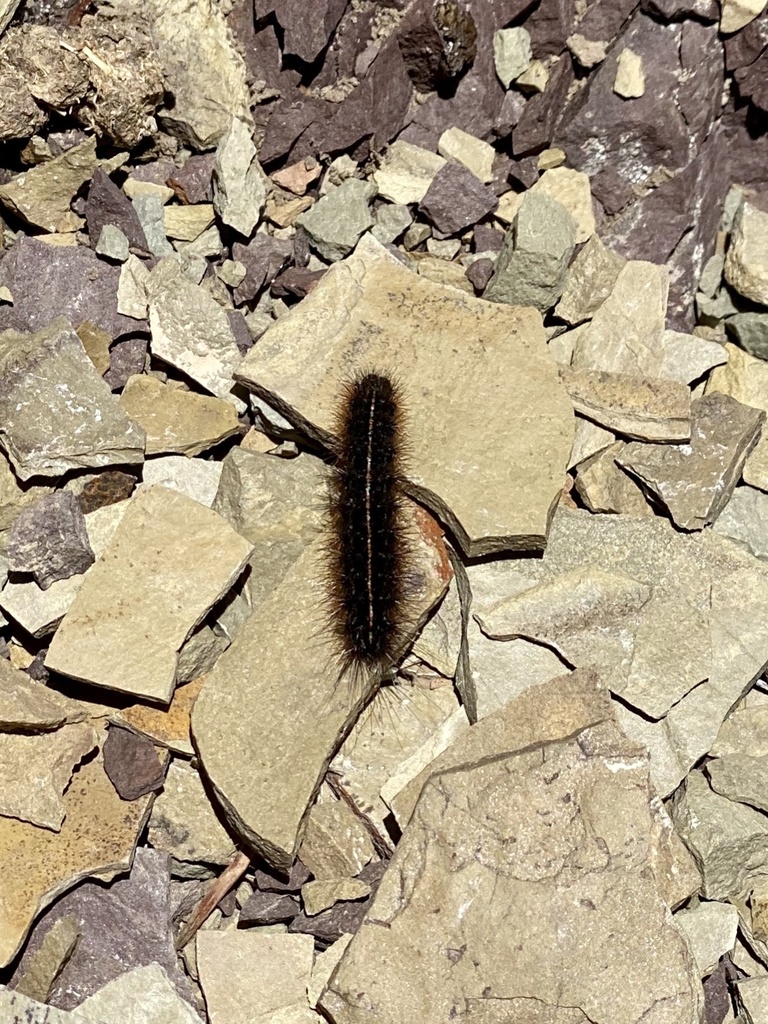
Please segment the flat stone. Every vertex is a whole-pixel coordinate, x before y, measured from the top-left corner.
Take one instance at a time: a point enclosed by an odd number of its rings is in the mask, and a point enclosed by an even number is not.
[[[273,1020],[290,1011],[298,1014],[304,1007],[308,1008],[307,989],[311,975],[313,959],[313,942],[311,936],[274,934],[262,935],[237,930],[228,932],[199,931],[196,942],[198,970],[211,1024],[241,1024],[245,1020]]]
[[[186,277],[177,260],[169,258],[158,263],[146,283],[152,339],[151,350],[154,355],[180,370],[217,397],[226,398],[237,406],[237,401],[231,394],[233,384],[232,375],[241,358],[226,312],[206,290]]]
[[[315,1007],[333,972],[343,956],[351,940],[352,936],[348,934],[342,936],[321,953],[316,954],[310,983],[308,987],[308,996],[311,1007]]]
[[[657,497],[668,511],[676,525],[683,529],[701,529],[715,521],[728,502],[750,451],[757,441],[765,416],[763,412],[741,404],[729,396],[714,392],[691,402],[691,443],[683,445],[660,445],[630,444],[617,456],[617,461]]]
[[[110,334],[96,327],[85,320],[77,329],[77,333],[89,358],[93,363],[99,374],[103,375],[110,367],[110,357],[109,348],[112,342],[112,338]]]
[[[204,231],[211,226],[214,220],[214,208],[212,204],[201,203],[193,205],[165,207],[163,213],[164,229],[167,237],[172,239],[186,241],[193,241]]]
[[[201,395],[163,383],[153,376],[143,374],[130,377],[119,399],[121,407],[146,433],[145,451],[147,455],[174,453],[193,457],[233,435],[240,429],[234,406],[225,400]]]
[[[624,739],[612,723],[591,731],[566,700],[559,704],[554,690],[553,706],[572,719],[559,743],[556,754],[545,738],[548,718],[536,704],[533,749],[520,751],[503,731],[462,753],[450,769],[436,772],[428,781],[369,911],[318,1003],[323,1012],[341,1024],[377,1017],[384,1023],[410,1019],[449,1019],[452,1005],[479,1006],[485,985],[504,1003],[504,1012],[525,1012],[531,999],[568,1011],[570,1019],[613,1020],[618,1012],[625,1020],[638,1021],[658,998],[683,1019],[696,1017],[700,986],[692,958],[664,905],[662,877],[655,873],[655,851],[660,846],[659,826],[651,810],[647,759],[638,747]],[[600,854],[589,839],[592,815],[608,813],[614,825],[609,848],[633,849],[620,868],[604,848]],[[513,905],[519,942],[501,950],[496,938]],[[616,870],[622,871],[621,891],[632,890],[632,899],[618,907],[601,897],[617,884]],[[600,935],[622,935],[615,958],[608,956]],[[563,946],[557,930],[567,926],[573,942]],[[657,957],[661,945],[668,971],[660,972]],[[547,953],[553,948],[560,950],[555,970]],[[625,956],[631,957],[633,983],[628,982]],[[405,863],[410,885],[403,891],[401,881]],[[476,899],[466,903],[468,878]],[[505,821],[505,835],[498,836],[498,820]],[[463,885],[454,885],[459,864]],[[481,862],[470,850],[483,849]],[[583,702],[590,702],[582,679]],[[566,881],[560,872],[567,861]]]
[[[407,205],[387,203],[379,207],[374,214],[374,222],[371,232],[374,237],[384,245],[393,242],[403,234],[413,221],[413,215]]]
[[[41,590],[35,582],[14,583],[8,582],[0,593],[0,605],[31,635],[40,637],[55,629],[72,604],[86,575],[82,573],[54,583],[45,591]],[[127,506],[127,501],[100,509],[85,516],[85,523],[90,545],[97,559],[103,554]]]
[[[713,792],[700,772],[692,772],[671,800],[670,811],[676,830],[691,852],[702,875],[702,894],[709,899],[726,899],[730,895],[748,889],[752,880],[766,873],[766,837],[768,830],[765,815],[742,803],[734,802]]]
[[[715,792],[732,801],[749,805],[761,811],[768,811],[768,758],[739,753],[725,754],[707,763],[706,771],[711,787]]]
[[[97,757],[80,768],[76,784],[63,793],[65,816],[61,831],[56,833],[10,818],[0,818],[0,862],[6,877],[14,879],[14,885],[5,887],[0,919],[0,960],[5,966],[15,957],[38,913],[81,880],[93,874],[110,876],[129,867],[136,842],[148,816],[150,797],[127,804],[120,800],[104,772],[101,758]]]
[[[293,895],[256,891],[248,899],[241,910],[239,921],[240,925],[244,927],[270,925],[289,922],[299,913],[299,902]]]
[[[714,902],[705,902],[693,907],[680,910],[674,917],[675,924],[680,928],[689,943],[701,977],[704,978],[715,970],[721,957],[732,952],[735,946],[739,917],[736,907],[727,904]]]
[[[121,230],[113,225],[106,224],[102,229],[94,248],[97,254],[105,256],[117,262],[124,263],[130,255],[128,240]]]
[[[627,260],[604,246],[597,234],[593,234],[586,246],[577,255],[567,270],[562,296],[555,309],[555,314],[569,324],[579,324],[592,318],[611,293],[618,277]]]
[[[169,748],[173,752],[189,756],[193,754],[190,732],[190,720],[192,708],[202,686],[203,679],[196,679],[184,685],[177,685],[170,704],[167,709],[154,708],[143,703],[135,704],[114,713],[112,720],[152,740],[153,744]]]
[[[234,117],[228,130],[219,141],[213,173],[213,201],[216,211],[223,223],[231,227],[241,235],[249,237],[258,222],[264,207],[270,183],[263,171],[256,155],[257,151],[252,139],[252,130],[248,123]]]
[[[175,0],[171,3],[153,1],[152,7],[146,14],[152,21],[152,34],[164,72],[164,83],[169,95],[173,96],[173,105],[159,109],[158,119],[165,129],[195,150],[207,150],[216,145],[229,129],[233,119],[241,119],[250,125],[250,93],[247,85],[245,64],[228,28],[223,12],[203,0]]]
[[[166,775],[167,764],[159,758],[153,743],[146,737],[137,734],[127,729],[111,726],[108,731],[106,740],[103,745],[104,768],[117,792],[123,800],[130,801],[162,788]]]
[[[624,48],[618,55],[613,91],[621,97],[626,99],[637,98],[643,95],[645,91],[645,76],[643,60],[642,56],[629,48]]]
[[[389,147],[380,166],[372,175],[380,196],[394,203],[405,205],[422,201],[437,173],[445,164],[445,160],[439,155],[399,139]]]
[[[690,391],[686,386],[674,381],[585,369],[573,369],[561,367],[560,374],[576,411],[612,431],[633,438],[650,441],[688,441],[691,436],[691,410]]]
[[[173,253],[174,249],[166,235],[165,226],[164,201],[155,193],[135,195],[132,200],[132,204],[141,225],[146,241],[146,247],[152,256],[159,258]]]
[[[438,154],[448,160],[453,160],[458,162],[469,169],[481,182],[488,183],[494,179],[493,164],[497,153],[490,144],[456,127],[452,127],[443,132],[438,141]]]
[[[0,733],[0,780],[0,814],[39,826],[60,833],[65,812],[62,794],[69,785],[74,769],[97,744],[97,734],[90,725],[82,723],[64,726],[52,732],[31,735],[8,733]]]
[[[17,475],[23,480],[36,475],[61,475],[70,469],[142,462],[144,441],[143,431],[119,409],[110,392],[86,354],[79,338],[63,318],[59,318],[34,335],[20,335],[13,331],[0,336],[0,362],[2,381],[0,388],[0,436]]]
[[[72,1024],[141,1024],[149,1019],[155,1024],[202,1024],[202,1019],[177,992],[166,970],[159,963],[152,963],[145,966],[132,969],[105,985],[97,992],[82,1002],[72,1014]]]
[[[532,58],[530,33],[523,26],[497,30],[493,36],[494,61],[496,73],[505,88],[509,88],[510,84],[527,70]]]
[[[576,433],[568,468],[570,470],[576,467],[585,460],[607,448],[614,443],[616,439],[614,435],[588,420],[581,417],[577,417]]]
[[[726,281],[741,295],[761,305],[768,305],[768,214],[745,199],[741,205],[736,216],[731,236],[731,242],[725,260],[724,273]]]
[[[741,979],[734,986],[738,1005],[746,1024],[762,1024],[767,1019],[768,997],[768,978],[757,977]]]
[[[664,332],[668,285],[668,269],[647,262],[631,260],[622,267],[608,296],[595,311],[587,328],[580,335],[574,350],[573,366],[578,369],[602,370],[639,376],[655,376]]]
[[[312,244],[322,258],[331,261],[342,260],[354,248],[362,233],[372,226],[374,222],[368,205],[376,192],[371,184],[351,177],[330,191],[309,209],[296,219],[296,224],[306,232]]]
[[[752,22],[761,14],[765,7],[764,0],[724,0],[721,6],[720,31],[725,34],[730,34],[738,31]]]
[[[627,446],[622,442],[616,442],[583,461],[578,467],[575,479],[576,490],[587,508],[592,512],[637,515],[654,515],[653,510],[646,500],[642,490],[630,474],[623,470],[617,460]]]
[[[353,366],[394,365],[407,385],[405,395],[411,448],[407,489],[444,518],[466,552],[476,554],[541,547],[553,501],[562,488],[562,474],[572,445],[573,423],[566,396],[557,383],[555,366],[547,350],[538,312],[513,308],[505,304],[490,304],[416,276],[394,260],[374,239],[365,238],[345,263],[334,265],[303,302],[274,324],[247,355],[237,372],[239,380],[256,385],[260,395],[323,443],[332,443],[339,385]],[[469,380],[494,380],[499,390],[476,392]],[[436,405],[422,392],[439,387],[446,400]],[[483,337],[482,349],[455,343],[468,337]],[[417,331],[421,342],[417,348],[403,343]],[[486,367],[468,374],[464,360]],[[493,453],[486,444],[488,428],[495,434]],[[482,411],[483,428],[470,426]],[[463,469],[468,463],[477,467],[470,478]],[[482,505],[475,500],[479,485],[484,494]],[[504,368],[514,363],[517,373],[509,375]],[[537,408],[535,422],[524,410]],[[518,494],[519,504],[510,501],[510,494]]]
[[[55,671],[113,689],[136,694],[167,704],[173,692],[178,649],[192,628],[228,589],[242,570],[253,547],[231,529],[220,516],[188,498],[163,486],[146,487],[133,498],[105,553],[90,572],[56,634],[47,655],[46,665]],[[109,646],[105,647],[104,634],[92,624],[101,620],[109,634]],[[196,551],[194,562],[190,562],[189,551]],[[177,595],[173,604],[168,600],[171,593]]]
[[[437,172],[426,194],[419,205],[419,210],[443,234],[454,234],[484,218],[496,208],[498,201],[494,192],[480,181],[476,175],[462,163],[450,161]]]
[[[485,300],[523,306],[533,306],[543,312],[556,304],[563,292],[567,267],[574,250],[577,224],[562,204],[548,196],[527,192],[512,225],[506,234],[505,241],[496,263],[495,271],[484,294]]]
[[[88,710],[76,700],[72,700],[15,668],[4,658],[0,658],[0,729],[4,732],[21,732],[25,734],[56,729],[67,723],[79,722],[88,716]]]
[[[758,313],[739,313],[728,318],[726,322],[726,329],[728,333],[740,347],[750,354],[763,360],[768,360],[768,314]]]
[[[768,412],[768,364],[748,354],[735,345],[727,343],[725,349],[728,360],[726,365],[716,367],[711,373],[706,386],[705,393],[720,392],[725,393],[745,405]],[[768,491],[768,438],[761,436],[748,458],[744,468],[744,479],[746,483]]]
[[[95,245],[101,238],[105,227],[115,228],[119,230],[129,245],[141,249],[146,249],[147,243],[141,224],[134,208],[124,191],[117,186],[101,167],[96,167],[91,178],[85,209],[86,221],[91,244]]]
[[[768,494],[751,487],[741,486],[734,489],[726,506],[714,525],[715,531],[737,542],[758,558],[768,559]]]
[[[662,355],[656,371],[658,376],[683,383],[690,384],[707,374],[709,370],[727,362],[728,356],[723,345],[715,341],[710,341],[690,334],[669,330],[664,330],[661,341]]]
[[[304,818],[326,768],[380,680],[374,675],[360,677],[353,687],[339,682],[339,669],[322,638],[327,635],[320,610],[324,584],[317,571],[320,543],[315,542],[293,563],[271,595],[251,616],[209,675],[193,710],[192,726],[196,749],[229,824],[272,866],[283,871],[293,862],[300,842]],[[405,632],[409,638],[418,630],[447,587],[450,571],[430,538],[423,534],[414,520],[414,536],[421,539],[414,553],[419,579],[409,601],[414,626]],[[308,683],[299,690],[295,684],[297,671]],[[252,716],[242,716],[242,706],[252,707]],[[280,786],[274,786],[275,777],[285,780]]]
[[[37,504],[29,506],[20,513],[11,529],[7,552],[9,571],[31,574],[42,590],[47,590],[52,583],[85,572],[95,560],[87,535],[84,517],[77,499],[72,492],[60,491],[42,497]]]
[[[58,919],[46,933],[38,949],[26,959],[23,969],[14,979],[16,992],[41,1002],[47,1002],[51,988],[62,969],[71,956],[80,937],[80,932],[73,916]]]
[[[173,455],[149,460],[143,466],[143,483],[138,490],[146,486],[161,485],[178,492],[209,508],[212,506],[219,485],[222,472],[222,464],[217,462],[186,458],[182,456]]]
[[[155,801],[149,823],[149,841],[152,846],[169,854],[177,860],[225,865],[229,862],[235,851],[234,843],[219,821],[197,771],[177,758],[171,763],[162,792]]]
[[[588,175],[583,172],[564,167],[556,167],[545,171],[530,190],[531,194],[542,194],[550,197],[563,205],[573,218],[576,224],[575,244],[587,242],[595,232],[595,220],[592,205],[592,200]]]
[[[75,232],[83,222],[69,207],[78,189],[90,179],[97,165],[96,150],[96,139],[92,137],[66,151],[60,156],[31,168],[16,176],[0,187],[0,201],[3,205],[28,223],[50,232]]]
[[[314,916],[328,909],[338,902],[352,901],[366,898],[371,892],[370,886],[362,880],[355,878],[344,878],[321,881],[311,881],[302,886],[302,899],[304,906],[304,912],[309,916]]]
[[[121,268],[117,292],[117,309],[120,314],[143,322],[148,317],[148,307],[146,289],[146,285],[150,272],[146,265],[133,254],[129,254],[128,258]]]
[[[12,1022],[22,1021],[26,1024],[72,1024],[72,1018],[70,1014],[60,1011],[4,986],[0,986],[0,1011]]]
[[[310,184],[320,177],[323,169],[321,164],[312,158],[307,158],[275,172],[271,176],[272,181],[281,188],[289,191],[298,196],[304,196]]]
[[[370,836],[361,820],[348,805],[330,794],[324,785],[309,813],[305,832],[300,849],[300,859],[317,881],[331,881],[358,874],[374,857],[374,850]]]

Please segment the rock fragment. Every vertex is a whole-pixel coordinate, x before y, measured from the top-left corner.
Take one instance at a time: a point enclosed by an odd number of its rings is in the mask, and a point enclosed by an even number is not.
[[[147,249],[147,242],[135,209],[126,195],[100,167],[96,167],[92,176],[85,208],[85,213],[89,236],[93,246],[99,240],[105,227],[109,226],[120,229],[127,240],[129,245],[143,250]]]
[[[139,734],[147,737],[156,745],[169,748],[173,752],[191,756],[193,752],[190,735],[190,721],[191,711],[202,685],[202,679],[196,679],[184,685],[178,685],[167,709],[154,708],[144,703],[135,704],[114,713],[113,720]]]
[[[263,211],[270,183],[257,159],[249,125],[238,118],[234,118],[229,129],[219,142],[213,173],[213,204],[222,222],[247,238],[251,234]]]
[[[235,853],[233,840],[220,823],[197,771],[176,758],[170,766],[162,792],[155,802],[149,824],[149,841],[154,848],[165,852],[180,861],[226,865]]]
[[[168,704],[174,688],[178,650],[191,629],[236,580],[253,548],[214,512],[163,486],[147,487],[132,500],[105,553],[90,572],[52,642],[45,662],[49,668],[102,686],[136,694]],[[109,632],[110,644],[105,647],[103,628]],[[189,560],[190,549],[198,552],[194,560]]]
[[[148,1019],[163,1024],[202,1024],[201,1017],[176,990],[166,969],[158,963],[151,963],[146,966],[132,968],[105,985],[79,1005],[73,1016],[73,1024],[139,1024]]]
[[[41,1002],[47,1002],[52,986],[62,969],[70,958],[80,937],[80,932],[73,916],[58,919],[47,932],[38,949],[26,959],[23,969],[16,974],[14,991]]]
[[[0,436],[18,476],[23,480],[36,475],[60,475],[70,469],[143,461],[144,432],[120,410],[106,385],[87,356],[79,338],[63,318],[58,318],[32,336],[10,332],[0,337],[0,421]]]
[[[638,98],[645,92],[645,77],[643,57],[626,46],[618,56],[613,90],[616,94],[625,99]]]
[[[653,511],[644,496],[642,490],[630,474],[624,471],[617,462],[617,458],[627,446],[622,442],[617,442],[584,460],[578,467],[575,480],[575,487],[587,508],[596,513],[607,513],[637,515],[654,515]]]
[[[23,510],[17,518],[10,533],[8,548],[8,562],[10,571],[31,574],[42,590],[48,589],[52,583],[85,572],[96,559],[87,536],[84,517],[77,499],[72,492],[59,491],[41,498],[38,503]]]
[[[352,878],[344,878],[324,881],[311,881],[302,886],[302,898],[304,906],[304,911],[307,916],[314,916],[321,913],[339,902],[355,901],[366,898],[371,892],[370,886],[360,879]]]
[[[29,223],[50,232],[67,232],[77,230],[83,221],[70,209],[70,204],[79,188],[90,179],[97,165],[95,138],[91,138],[49,161],[31,168],[0,187],[0,202]]]
[[[445,234],[454,234],[482,219],[496,208],[498,201],[493,191],[482,183],[473,172],[462,164],[449,162],[437,172],[426,194],[419,205],[419,209],[438,230]]]
[[[715,970],[720,959],[734,949],[739,917],[736,907],[718,902],[702,902],[697,906],[680,910],[673,919],[686,937],[690,945],[701,977],[707,976]]]
[[[710,375],[705,390],[706,394],[721,392],[730,396],[745,405],[768,412],[768,364],[746,353],[736,346],[726,343],[727,365],[716,367]],[[757,444],[750,454],[744,467],[744,481],[748,484],[768,491],[768,436],[761,436]]]
[[[398,140],[390,146],[380,166],[373,174],[373,180],[378,188],[379,195],[393,203],[402,204],[418,203],[422,201],[437,173],[445,164],[443,157],[417,146]]]
[[[755,488],[743,486],[734,489],[728,503],[714,525],[715,531],[741,544],[754,555],[759,558],[768,559],[768,495]]]
[[[373,219],[368,205],[376,192],[371,184],[351,177],[330,191],[307,211],[297,218],[296,223],[307,233],[313,246],[324,259],[331,261],[341,260],[350,253],[365,230],[372,226]]]
[[[55,729],[67,723],[82,721],[88,714],[87,709],[80,703],[64,696],[53,689],[33,679],[26,673],[15,668],[4,658],[0,658],[0,729],[4,732],[15,732],[30,733]]]
[[[721,6],[720,31],[726,34],[735,33],[749,24],[760,15],[765,6],[762,0],[724,0]]]
[[[527,70],[531,62],[532,57],[530,33],[523,26],[497,30],[493,36],[493,45],[495,69],[499,79],[505,88],[509,88],[510,84]]]
[[[322,787],[318,800],[309,812],[305,834],[300,849],[301,860],[311,872],[316,880],[329,881],[358,874],[374,857],[374,849],[369,835],[359,817],[355,815],[347,805],[328,793],[327,787]]]
[[[122,800],[131,801],[162,788],[166,775],[166,764],[159,758],[153,743],[145,737],[136,734],[127,729],[111,726],[108,731],[103,747],[104,769]]]
[[[438,154],[446,159],[457,161],[469,169],[481,182],[488,183],[493,180],[493,165],[496,153],[492,146],[480,139],[459,128],[454,127],[446,130],[440,137],[438,144]]]
[[[724,272],[726,280],[740,295],[762,305],[768,305],[768,213],[746,200],[740,206],[734,223],[729,250],[726,256]]]
[[[762,811],[768,810],[768,759],[739,753],[731,753],[707,762],[706,771],[712,790],[732,801],[746,804]]]

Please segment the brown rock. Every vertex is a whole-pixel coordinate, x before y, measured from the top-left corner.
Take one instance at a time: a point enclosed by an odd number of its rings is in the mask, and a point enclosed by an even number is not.
[[[117,792],[123,800],[132,801],[149,793],[157,791],[163,784],[168,764],[161,762],[153,743],[147,738],[122,728],[112,725],[109,729],[103,746],[104,768]]]
[[[473,262],[465,271],[466,276],[473,286],[478,294],[482,294],[493,274],[494,268],[494,262],[488,258],[482,258]]]
[[[132,475],[119,470],[102,472],[87,483],[77,497],[82,511],[84,515],[106,506],[117,503],[130,497],[136,485],[136,478]]]
[[[175,168],[165,182],[168,186],[172,188],[182,203],[188,205],[211,202],[213,197],[212,184],[212,177],[216,156],[215,152],[199,154],[192,154],[182,168]]]
[[[617,442],[587,459],[579,465],[576,473],[575,487],[584,504],[593,512],[635,515],[654,515],[653,510],[646,500],[641,489],[631,476],[617,465],[616,458],[627,446],[622,442]]]
[[[133,705],[114,713],[113,721],[126,726],[134,732],[147,737],[156,745],[167,747],[174,752],[189,755],[193,754],[190,733],[190,717],[192,708],[203,684],[202,677],[185,684],[177,686],[170,704],[167,709],[154,708],[142,703]]]
[[[78,326],[76,333],[82,342],[88,356],[96,367],[98,374],[103,375],[109,369],[110,361],[109,348],[112,340],[111,335],[86,321]]]
[[[562,116],[567,96],[574,79],[573,67],[569,54],[563,54],[550,71],[549,78],[544,91],[533,96],[528,100],[512,133],[512,145],[515,156],[520,157],[540,150],[550,145],[556,136],[555,130]],[[531,163],[531,171],[537,176],[536,160]],[[571,164],[579,169],[579,164]]]
[[[412,81],[421,92],[430,92],[457,78],[474,61],[477,51],[477,29],[471,13],[454,0],[436,6],[426,0],[419,0],[409,12],[398,33],[398,43]]]
[[[469,169],[458,163],[449,161],[439,170],[420,204],[419,208],[437,229],[445,234],[453,234],[480,220],[496,208],[498,201],[491,189],[484,185]]]
[[[10,534],[7,554],[10,571],[31,574],[42,590],[47,590],[53,582],[85,572],[95,559],[86,531],[83,513],[75,495],[68,491],[59,491],[41,498],[38,503],[23,510],[16,520]]]
[[[128,240],[130,245],[143,250],[148,248],[145,235],[134,206],[126,195],[101,168],[97,167],[93,174],[85,207],[85,214],[88,232],[93,247],[98,242],[102,229],[106,225],[112,225],[120,229]]]

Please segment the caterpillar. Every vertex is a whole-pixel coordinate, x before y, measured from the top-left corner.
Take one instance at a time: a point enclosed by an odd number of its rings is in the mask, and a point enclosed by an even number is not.
[[[337,413],[335,435],[337,440],[328,501],[327,575],[329,608],[329,623],[343,673],[362,670],[382,676],[390,670],[402,654],[407,631],[404,594],[408,557],[408,543],[401,487],[403,448],[403,406],[400,388],[388,375],[363,371],[343,384]]]

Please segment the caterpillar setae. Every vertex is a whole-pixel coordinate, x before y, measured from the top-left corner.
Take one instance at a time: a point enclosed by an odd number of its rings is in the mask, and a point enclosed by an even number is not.
[[[337,416],[335,458],[329,493],[327,555],[327,571],[330,627],[343,672],[362,670],[383,676],[402,655],[407,628],[404,618],[404,586],[408,557],[408,545],[400,480],[403,445],[402,396],[396,383],[384,373],[362,372],[343,384]]]

